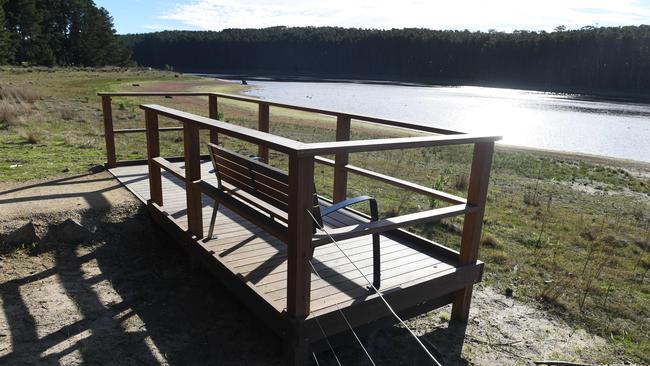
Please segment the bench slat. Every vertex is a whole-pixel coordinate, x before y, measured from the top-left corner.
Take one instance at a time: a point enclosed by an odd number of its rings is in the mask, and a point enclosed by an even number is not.
[[[288,195],[285,193],[268,186],[262,182],[253,179],[250,175],[235,171],[225,166],[220,166],[219,171],[222,177],[233,178],[242,183],[247,185],[252,189],[257,190],[285,204],[288,204]]]
[[[285,212],[289,211],[288,210],[288,204],[277,199],[259,190],[252,187],[245,183],[240,181],[233,177],[224,173],[224,170],[220,171],[221,179],[233,185],[235,189],[228,189],[231,193],[235,194],[238,189],[246,192],[276,207]]]
[[[251,159],[240,154],[235,153],[213,144],[209,144],[212,150],[215,154],[215,156],[223,158],[247,168],[260,173],[288,185],[288,176],[286,172],[257,161]]]

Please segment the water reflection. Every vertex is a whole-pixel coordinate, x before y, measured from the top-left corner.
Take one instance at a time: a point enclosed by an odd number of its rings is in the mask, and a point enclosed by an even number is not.
[[[522,146],[583,153],[646,161],[650,161],[650,105],[592,100],[585,100],[577,96],[495,88],[471,87],[422,87],[341,83],[315,83],[255,81],[248,84],[256,87],[250,94],[261,98],[293,104],[378,116],[470,132],[500,134],[504,136],[503,143]]]

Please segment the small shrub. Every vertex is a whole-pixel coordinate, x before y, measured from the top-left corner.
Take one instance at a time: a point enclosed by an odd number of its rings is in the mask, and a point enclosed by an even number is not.
[[[463,173],[463,174],[456,175],[454,182],[454,186],[457,190],[462,191],[466,190],[469,184],[469,179],[467,175]]]
[[[496,264],[501,265],[505,265],[509,263],[509,258],[507,253],[503,251],[495,251],[489,254],[489,261]]]
[[[23,134],[24,139],[25,137],[25,142],[29,144],[38,144],[40,137],[37,133],[33,132],[28,132],[27,134]]]
[[[78,144],[77,147],[83,149],[92,149],[97,147],[98,145],[96,140],[91,138],[86,140],[85,141]]]
[[[0,124],[8,126],[14,126],[19,124],[20,106],[14,103],[11,103],[4,100],[0,100]]]
[[[444,322],[448,322],[451,318],[449,312],[445,311],[442,311],[439,315],[439,317],[440,321]]]
[[[530,191],[528,190],[524,192],[523,202],[527,205],[534,206],[540,206],[540,201],[539,194],[535,191]]]
[[[445,168],[433,183],[433,188],[437,190],[443,191],[449,182],[449,176],[451,172],[450,168]],[[431,209],[438,207],[438,202],[436,198],[431,197],[429,200],[429,205]]]
[[[505,296],[507,297],[512,298],[514,294],[514,290],[511,288],[509,287],[505,289]]]
[[[60,112],[60,117],[65,121],[69,121],[73,120],[76,116],[76,111],[72,109],[66,108],[62,109],[60,109],[59,114]]]
[[[583,230],[580,234],[580,236],[584,239],[590,242],[593,242],[596,238],[596,234],[591,228]]]
[[[500,242],[499,241],[493,234],[489,233],[485,233],[482,237],[481,242],[482,245],[487,247],[496,248],[500,246]]]

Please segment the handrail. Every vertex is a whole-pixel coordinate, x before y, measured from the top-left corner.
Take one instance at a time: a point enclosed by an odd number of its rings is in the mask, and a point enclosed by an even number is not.
[[[131,97],[142,96],[207,96],[211,93],[207,92],[98,92],[97,95],[101,97],[106,96],[110,96],[108,97],[115,96]]]
[[[144,110],[154,111],[160,115],[183,122],[194,123],[202,127],[214,129],[221,133],[253,143],[265,145],[274,150],[286,153],[296,153],[298,157],[303,157],[319,155],[329,155],[339,153],[362,152],[436,146],[462,144],[467,144],[498,141],[501,136],[478,135],[472,134],[423,136],[417,137],[395,138],[327,142],[321,143],[305,143],[260,131],[181,111],[171,108],[153,104],[139,106]]]
[[[313,236],[312,245],[317,246],[331,243],[331,239],[338,240],[343,240],[365,235],[390,231],[409,226],[441,219],[468,213],[477,210],[473,205],[462,204],[439,208],[420,212],[393,217],[388,219],[384,219],[367,223],[361,223],[333,229],[325,231],[319,231]]]
[[[142,133],[146,132],[146,128],[134,128],[132,129],[116,129],[112,131],[115,133],[121,134],[136,133]],[[184,129],[181,127],[161,127],[158,129],[160,132],[177,131],[181,131]]]
[[[298,153],[300,157],[322,155],[328,155],[345,152],[346,153],[375,151],[425,147],[492,142],[500,140],[502,136],[497,136],[473,134],[461,134],[459,135],[429,136],[398,138],[341,141],[331,142],[303,144]]]
[[[466,199],[452,194],[431,188],[390,176],[365,169],[349,164],[348,164],[343,167],[347,172],[351,172],[363,176],[391,185],[447,202],[453,204],[463,204],[467,202]],[[325,165],[333,167],[335,166],[335,161],[330,159],[324,158],[320,156],[314,156],[315,162]]]
[[[146,111],[153,111],[160,115],[183,122],[196,124],[202,127],[214,129],[221,133],[253,143],[266,145],[270,148],[274,150],[286,153],[291,153],[297,151],[303,144],[297,141],[268,133],[220,121],[158,105],[152,104],[142,105],[139,107]]]
[[[109,97],[114,96],[132,97],[143,96],[163,96],[167,97],[180,96],[213,96],[228,99],[259,104],[263,104],[274,107],[301,111],[334,116],[345,116],[351,119],[390,126],[415,130],[446,135],[462,134],[462,132],[403,121],[394,120],[373,116],[337,111],[288,104],[263,100],[250,97],[236,95],[224,93],[208,92],[111,92],[99,92],[97,96],[105,96]]]

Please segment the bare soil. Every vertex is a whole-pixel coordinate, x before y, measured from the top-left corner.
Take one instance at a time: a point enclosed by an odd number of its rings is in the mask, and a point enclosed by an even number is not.
[[[201,269],[192,265],[181,251],[154,227],[141,204],[105,172],[14,186],[3,185],[0,191],[0,238],[31,220],[42,238],[38,244],[27,243],[11,250],[0,251],[0,282],[0,365],[54,364],[129,365],[153,364],[172,365],[281,365],[281,341],[216,281]],[[621,363],[626,360],[604,339],[574,328],[537,307],[498,293],[491,287],[476,287],[470,321],[465,329],[448,326],[449,307],[411,319],[407,323],[444,365],[526,365],[535,360],[546,359],[593,363]],[[429,363],[405,328],[393,325],[362,339],[377,365],[418,365]],[[94,241],[74,245],[59,239],[55,226],[69,218],[74,219],[93,233]],[[334,348],[343,365],[369,364],[358,344],[352,343]],[[330,351],[316,355],[320,365],[337,364]]]

